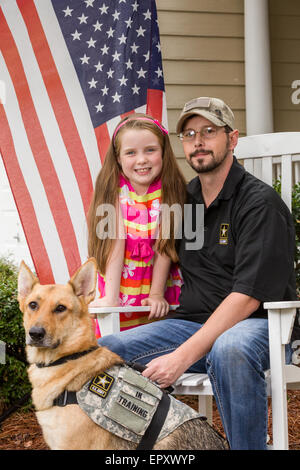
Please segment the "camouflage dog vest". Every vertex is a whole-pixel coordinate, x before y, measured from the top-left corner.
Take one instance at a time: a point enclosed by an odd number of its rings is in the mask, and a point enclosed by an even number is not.
[[[164,392],[155,384],[145,377],[139,372],[126,365],[118,365],[95,377],[83,386],[81,390],[76,393],[77,402],[81,408],[94,422],[110,432],[126,440],[139,443],[150,424]],[[157,438],[157,442],[165,437],[186,421],[201,417],[196,411],[179,401],[170,395],[170,403],[166,418]]]

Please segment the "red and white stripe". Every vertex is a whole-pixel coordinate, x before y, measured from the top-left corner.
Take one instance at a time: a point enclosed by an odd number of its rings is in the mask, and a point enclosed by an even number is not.
[[[0,0],[0,78],[6,85],[6,102],[0,106],[0,149],[36,271],[42,283],[56,282],[64,284],[87,257],[87,238],[86,215],[96,177],[101,167],[104,156],[115,126],[120,121],[120,115],[94,130],[85,100],[50,0]],[[135,111],[149,113],[167,125],[164,93],[150,89],[148,96],[148,104]]]

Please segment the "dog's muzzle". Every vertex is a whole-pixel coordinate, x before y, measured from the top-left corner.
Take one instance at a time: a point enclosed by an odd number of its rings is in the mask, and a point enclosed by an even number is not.
[[[30,337],[33,342],[39,342],[44,339],[45,335],[46,335],[46,331],[44,328],[40,327],[32,327],[29,331],[29,335]]]
[[[54,349],[61,343],[58,341],[54,343],[53,343],[51,338],[47,334],[46,330],[42,327],[36,326],[34,326],[30,328],[30,329],[27,336],[27,345],[32,346],[43,348],[49,348]]]
[[[43,346],[43,344],[46,334],[46,330],[42,327],[32,326],[34,327],[31,327],[28,333],[27,344],[33,346]]]

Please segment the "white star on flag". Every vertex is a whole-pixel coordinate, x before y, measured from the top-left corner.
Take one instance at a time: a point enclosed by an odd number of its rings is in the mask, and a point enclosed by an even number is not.
[[[104,65],[103,63],[102,65],[100,61],[97,62],[99,63],[93,66],[95,67],[97,72],[100,71],[102,71]]]
[[[73,36],[73,41],[76,40],[80,40],[80,37],[82,33],[79,33],[77,30],[73,33],[70,34]]]
[[[88,64],[90,59],[90,57],[87,57],[85,53],[84,56],[79,59],[82,61],[82,65],[84,64]]]
[[[88,16],[85,16],[83,12],[80,18],[79,16],[78,19],[80,20],[80,24],[84,23],[87,24],[87,22]]]
[[[102,55],[108,54],[109,47],[105,44],[104,45],[102,49],[101,47]]]
[[[130,46],[132,50],[132,53],[137,53],[137,51],[140,46],[137,46],[134,42],[132,46]]]
[[[96,79],[92,78],[92,80],[88,82],[90,86],[90,88],[96,88],[96,84],[99,82],[94,80]]]
[[[124,32],[121,37],[118,38],[118,39],[120,42],[120,44],[125,44],[127,39],[127,38],[124,34]]]
[[[156,73],[158,78],[163,76],[163,73],[162,68],[161,70],[159,66],[158,69],[154,72]]]
[[[105,85],[104,88],[101,89],[102,93],[102,96],[107,95],[108,95],[109,88]]]
[[[135,31],[138,33],[137,37],[142,36],[144,37],[144,32],[145,34],[146,29],[143,29],[141,25],[140,28]]]
[[[143,13],[144,17],[144,20],[148,20],[147,19],[151,20],[151,13],[149,9],[148,8],[147,12]]]
[[[128,60],[125,64],[126,64],[127,69],[132,69],[133,62],[129,59]]]
[[[136,0],[134,4],[132,4],[133,10],[133,11],[137,11],[139,5],[138,4]]]
[[[145,78],[145,75],[147,71],[142,69],[142,66],[138,72],[137,70],[138,76],[138,78],[142,78],[141,77]]]
[[[95,112],[99,113],[97,112],[102,112],[102,110],[104,106],[105,105],[102,105],[99,101],[98,105],[95,106],[97,111]]]
[[[103,3],[102,7],[99,8],[100,12],[101,10],[101,15],[106,14],[108,14],[107,11],[109,7],[104,4]]]
[[[116,91],[115,95],[112,96],[113,100],[113,102],[120,102],[120,97],[121,99],[122,95],[119,95]]]
[[[70,16],[72,16],[72,13],[73,9],[70,9],[69,6],[66,8],[67,9],[62,11],[65,13],[65,17]]]
[[[104,24],[100,24],[98,20],[97,21],[93,26],[95,29],[94,28],[95,33],[97,31],[101,31],[101,29],[103,25]]]
[[[115,52],[112,56],[113,58],[113,62],[118,61],[120,61],[119,56],[120,58],[121,53],[118,53],[116,50]]]
[[[86,8],[91,7],[89,6],[93,7],[93,4],[95,0],[84,0],[86,4]]]
[[[112,15],[114,19],[114,21],[115,21],[119,20],[120,12],[119,13],[116,9],[115,11]]]
[[[91,37],[89,41],[86,41],[87,45],[88,43],[88,48],[93,47],[95,48],[95,45],[97,41],[95,40]]]
[[[131,26],[133,22],[133,21],[130,17],[127,21],[126,19],[125,22],[127,26],[127,28],[131,28]]]
[[[113,37],[113,35],[115,31],[116,30],[111,29],[113,28],[111,26],[110,29],[107,31],[108,37],[109,38]]]
[[[133,88],[132,86],[133,95],[134,94],[139,94],[140,87],[137,87],[136,83]]]
[[[128,78],[125,78],[124,74],[121,78],[122,79],[118,79],[119,83],[120,81],[120,86],[126,86],[127,84]]]

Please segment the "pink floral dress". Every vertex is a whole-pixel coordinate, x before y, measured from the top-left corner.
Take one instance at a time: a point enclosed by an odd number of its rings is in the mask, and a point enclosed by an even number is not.
[[[119,200],[125,227],[126,238],[125,243],[124,263],[120,287],[120,306],[141,306],[141,300],[149,296],[153,270],[154,252],[153,247],[155,243],[159,227],[159,219],[161,199],[161,180],[154,182],[150,185],[146,194],[141,196],[137,195],[130,183],[122,174],[120,177],[120,193]],[[182,283],[182,279],[180,271],[177,265],[172,264],[166,286],[165,297],[169,304],[178,304],[178,300]],[[148,315],[143,312],[139,313],[120,313],[120,321],[121,331],[135,327],[149,322]],[[98,275],[98,284],[101,298],[105,295],[105,277]],[[100,336],[99,326],[96,323],[96,336]]]

